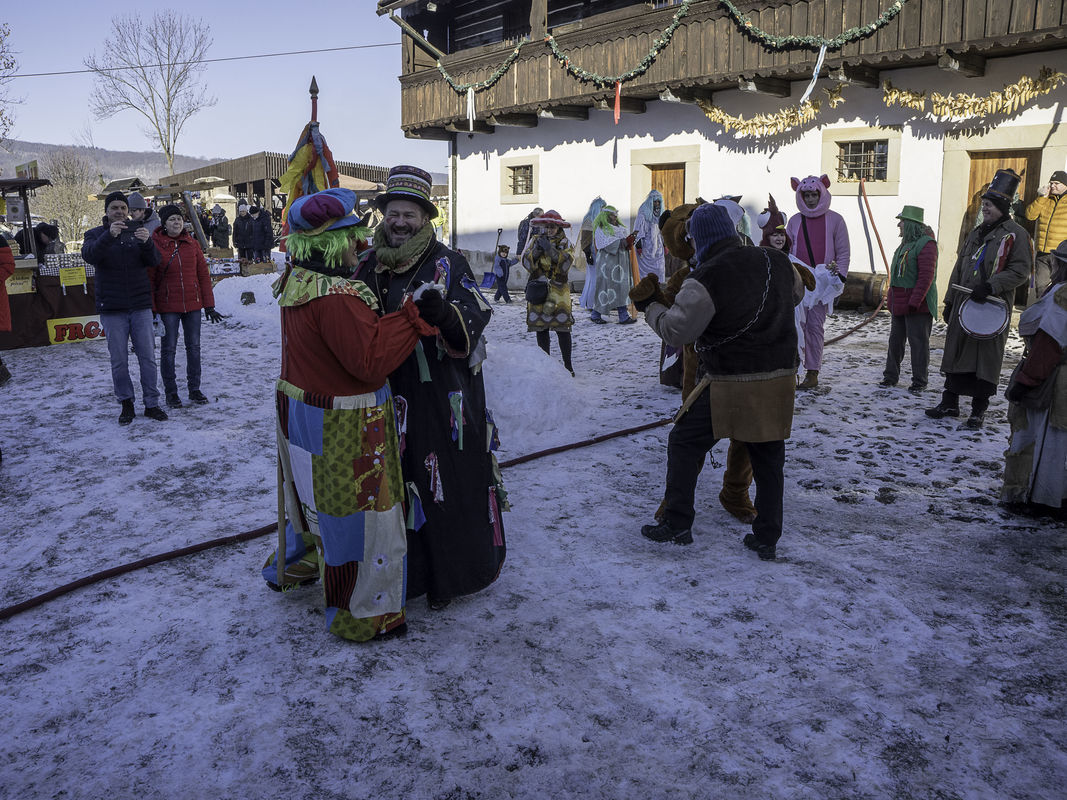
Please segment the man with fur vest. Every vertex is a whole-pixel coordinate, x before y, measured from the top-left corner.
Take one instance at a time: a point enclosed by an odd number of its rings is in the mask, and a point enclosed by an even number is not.
[[[151,237],[160,254],[160,263],[152,272],[154,310],[160,315],[164,329],[161,347],[160,366],[167,406],[180,409],[183,404],[178,393],[175,370],[175,361],[179,324],[184,332],[188,396],[191,402],[200,405],[210,402],[201,390],[201,356],[200,349],[201,309],[212,323],[223,318],[214,308],[215,303],[208,267],[199,243],[185,230],[183,217],[178,206],[168,205],[159,210],[161,225]]]
[[[809,266],[815,275],[817,289],[807,292],[803,301],[805,308],[803,327],[805,376],[798,389],[812,389],[817,387],[823,352],[825,319],[832,309],[833,300],[843,289],[850,262],[850,245],[846,224],[840,214],[829,209],[831,196],[828,190],[830,179],[826,174],[818,177],[812,175],[801,180],[791,178],[799,213],[790,218],[785,230],[792,243],[791,254]]]
[[[666,343],[677,346],[693,343],[699,360],[697,386],[685,401],[668,440],[666,490],[661,522],[642,527],[642,535],[656,542],[692,543],[695,487],[708,451],[718,439],[728,437],[746,444],[756,483],[756,517],[742,543],[764,560],[773,560],[782,530],[785,440],[791,434],[798,344],[792,309],[803,293],[801,278],[783,252],[742,245],[725,207],[705,203],[692,213],[688,226],[694,244],[697,266],[682,284],[670,308],[653,275],[642,280],[630,294],[636,308],[645,312],[646,321]]]

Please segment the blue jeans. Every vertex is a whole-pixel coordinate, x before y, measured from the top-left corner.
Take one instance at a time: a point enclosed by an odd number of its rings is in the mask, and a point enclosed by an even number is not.
[[[99,316],[104,330],[109,352],[113,383],[116,395],[120,402],[134,399],[134,391],[129,372],[129,356],[127,343],[132,341],[133,349],[138,361],[143,401],[145,408],[159,407],[159,403],[151,309],[141,309],[115,312],[101,312]]]
[[[161,368],[164,390],[167,394],[177,394],[175,363],[179,323],[183,329],[187,367],[186,373],[188,390],[191,392],[200,390],[201,374],[201,364],[200,341],[202,314],[201,310],[186,312],[162,312],[160,316],[164,327],[161,349]]]

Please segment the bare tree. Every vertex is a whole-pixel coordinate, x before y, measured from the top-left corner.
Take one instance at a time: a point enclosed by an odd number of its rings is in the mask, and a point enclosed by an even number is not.
[[[112,18],[112,32],[103,44],[102,55],[93,54],[83,63],[96,74],[96,84],[90,98],[90,108],[97,119],[107,118],[121,111],[134,110],[146,118],[145,135],[159,143],[173,174],[176,144],[184,124],[197,112],[215,104],[216,99],[208,95],[202,80],[205,59],[212,40],[204,22],[168,11],[158,11],[146,24],[136,12]]]
[[[82,239],[86,230],[98,224],[103,213],[102,203],[93,197],[102,187],[95,164],[80,148],[59,148],[49,152],[41,165],[42,176],[51,180],[52,186],[36,190],[33,206],[35,213],[49,220],[56,220],[64,241],[71,242]]]
[[[6,86],[11,79],[18,65],[9,44],[10,36],[10,27],[5,23],[0,23],[0,145],[4,142],[5,138],[13,123],[13,119],[10,107],[16,102],[6,93]]]

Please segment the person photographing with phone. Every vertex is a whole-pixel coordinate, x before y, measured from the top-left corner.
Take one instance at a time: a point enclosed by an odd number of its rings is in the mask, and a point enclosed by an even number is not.
[[[83,260],[95,267],[96,306],[108,345],[114,390],[121,405],[119,425],[132,423],[134,416],[134,390],[129,371],[128,342],[132,343],[138,362],[145,416],[162,422],[168,418],[160,407],[152,324],[152,287],[148,270],[160,263],[159,251],[151,240],[148,229],[141,223],[129,220],[126,195],[116,191],[106,197],[103,224],[86,232],[81,252]]]

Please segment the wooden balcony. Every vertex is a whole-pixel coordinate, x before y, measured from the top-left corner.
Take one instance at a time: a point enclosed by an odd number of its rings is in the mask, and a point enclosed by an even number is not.
[[[879,70],[934,64],[981,75],[982,59],[1045,50],[1067,51],[1067,0],[909,0],[894,19],[870,37],[827,53],[825,67],[840,78],[876,84]],[[645,74],[623,85],[624,111],[642,111],[644,100],[659,98],[665,92],[684,100],[738,87],[743,78],[750,89],[780,94],[789,82],[809,79],[817,57],[817,50],[769,51],[744,34],[718,1],[695,1],[671,41]],[[547,42],[526,42],[513,66],[492,88],[476,93],[477,131],[490,132],[495,124],[533,125],[539,115],[582,117],[590,107],[605,107],[614,101],[614,88],[600,88],[573,78],[553,56]],[[602,75],[618,74],[638,64],[673,17],[677,5],[657,9],[641,3],[551,30],[560,48],[574,64]],[[416,51],[416,44],[404,33],[404,73],[401,77],[403,131],[415,138],[447,138],[455,130],[467,130],[465,97],[452,90],[428,57]],[[835,37],[844,30],[872,22],[888,5],[888,0],[794,0],[790,2],[737,2],[738,7],[765,31],[779,35]],[[511,53],[516,43],[503,42],[446,55],[441,62],[458,84],[487,79]]]

